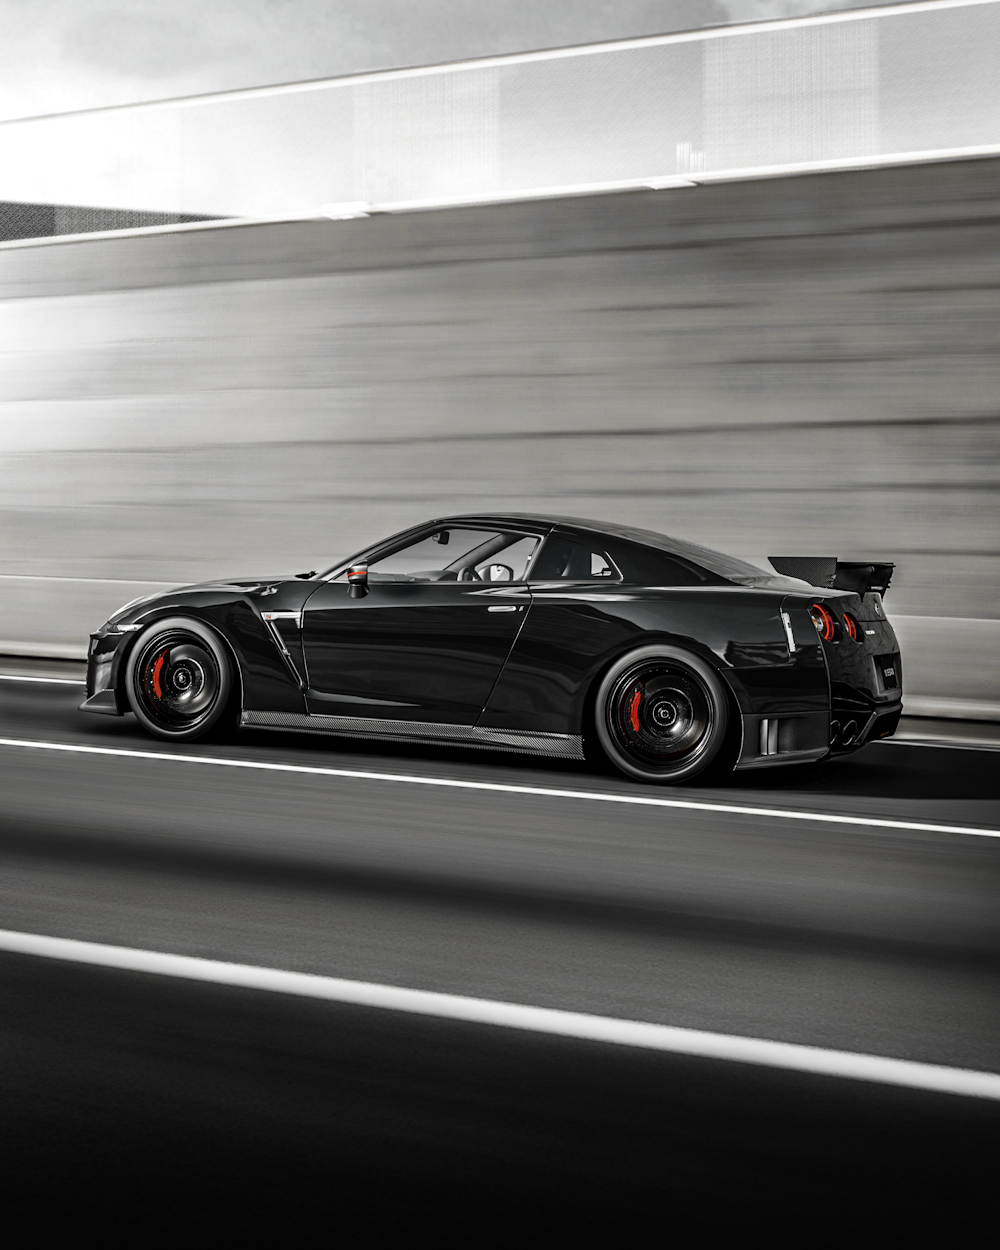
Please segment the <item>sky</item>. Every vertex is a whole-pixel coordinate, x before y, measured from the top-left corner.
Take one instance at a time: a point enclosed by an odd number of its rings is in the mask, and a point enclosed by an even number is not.
[[[862,0],[455,0],[117,0],[0,0],[0,120],[341,75],[370,69],[425,64],[757,20],[869,6]]]

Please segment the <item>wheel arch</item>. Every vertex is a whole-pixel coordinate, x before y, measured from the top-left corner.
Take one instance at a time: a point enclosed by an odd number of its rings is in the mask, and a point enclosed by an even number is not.
[[[649,646],[661,646],[688,652],[709,665],[720,679],[727,699],[730,716],[729,736],[733,738],[737,754],[741,751],[744,732],[744,716],[750,712],[750,703],[746,692],[731,667],[725,664],[711,648],[688,637],[680,637],[664,633],[643,633],[632,638],[603,657],[600,663],[587,678],[582,694],[579,727],[585,751],[590,759],[597,752],[604,756],[596,742],[596,700],[603,680],[613,667],[630,654]]]
[[[644,647],[660,645],[690,652],[711,666],[721,679],[731,702],[731,710],[740,715],[751,711],[749,698],[735,671],[721,659],[719,655],[708,646],[692,638],[657,632],[643,632],[630,638],[603,655],[584,681],[580,705],[581,727],[585,726],[587,716],[592,714],[597,692],[603,679],[611,668],[627,655]]]
[[[131,712],[127,691],[127,675],[130,656],[138,642],[152,625],[175,618],[190,618],[216,635],[229,653],[232,662],[233,692],[230,696],[234,703],[238,700],[241,712],[245,707],[245,661],[229,631],[215,618],[187,604],[174,604],[158,606],[138,623],[141,627],[130,633],[119,652],[114,687],[116,703],[121,712]]]

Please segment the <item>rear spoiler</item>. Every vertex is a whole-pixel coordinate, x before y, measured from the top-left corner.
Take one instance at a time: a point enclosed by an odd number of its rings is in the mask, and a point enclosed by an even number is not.
[[[888,589],[894,567],[894,563],[873,563],[842,561],[835,557],[817,556],[769,556],[773,568],[780,574],[798,578],[812,585],[850,591],[863,595],[873,591],[884,594]]]

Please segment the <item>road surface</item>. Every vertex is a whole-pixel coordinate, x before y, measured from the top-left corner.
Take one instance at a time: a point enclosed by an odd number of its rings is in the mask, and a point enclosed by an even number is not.
[[[78,716],[79,686],[58,682],[0,680],[0,926],[5,930],[650,1023],[984,1072],[1000,1072],[1000,835],[996,750],[875,743],[847,761],[735,776],[728,786],[653,790],[564,761],[248,732],[226,745],[169,746],[145,737],[133,720]],[[941,1220],[952,1234],[974,1220],[989,1190],[1000,1112],[998,1101],[588,1041],[41,958],[2,952],[4,1163],[21,1188],[72,1193],[74,1208],[96,1214],[212,1209],[221,1230],[279,1215],[284,1229],[324,1211],[331,1228],[374,1230],[452,1216],[462,1204],[520,1230],[607,1220],[623,1234],[644,1210],[675,1231],[688,1222],[731,1231],[820,1216],[832,1230]],[[649,796],[691,806],[642,805]]]

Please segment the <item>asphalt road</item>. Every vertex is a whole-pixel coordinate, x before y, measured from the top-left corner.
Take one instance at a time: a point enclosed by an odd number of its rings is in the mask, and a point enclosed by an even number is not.
[[[0,746],[0,928],[1000,1072],[1000,838],[820,822],[823,813],[1000,830],[997,752],[876,744],[844,762],[737,776],[728,787],[671,789],[670,799],[789,812],[789,817],[658,807],[362,778],[194,765],[172,757],[198,756],[629,796],[651,791],[571,763],[250,732],[224,746],[175,748],[152,742],[132,721],[77,715],[77,687],[0,681],[0,738],[157,752],[160,760]],[[997,1103],[528,1034],[3,954],[3,1162],[21,1187],[72,1192],[80,1210],[175,1214],[211,1200],[218,1220],[306,1220],[321,1210],[372,1232],[406,1217],[442,1218],[464,1201],[513,1228],[609,1217],[622,1230],[647,1207],[669,1221],[738,1228],[825,1213],[828,1224],[940,1218],[957,1230],[987,1193],[1000,1117]]]

